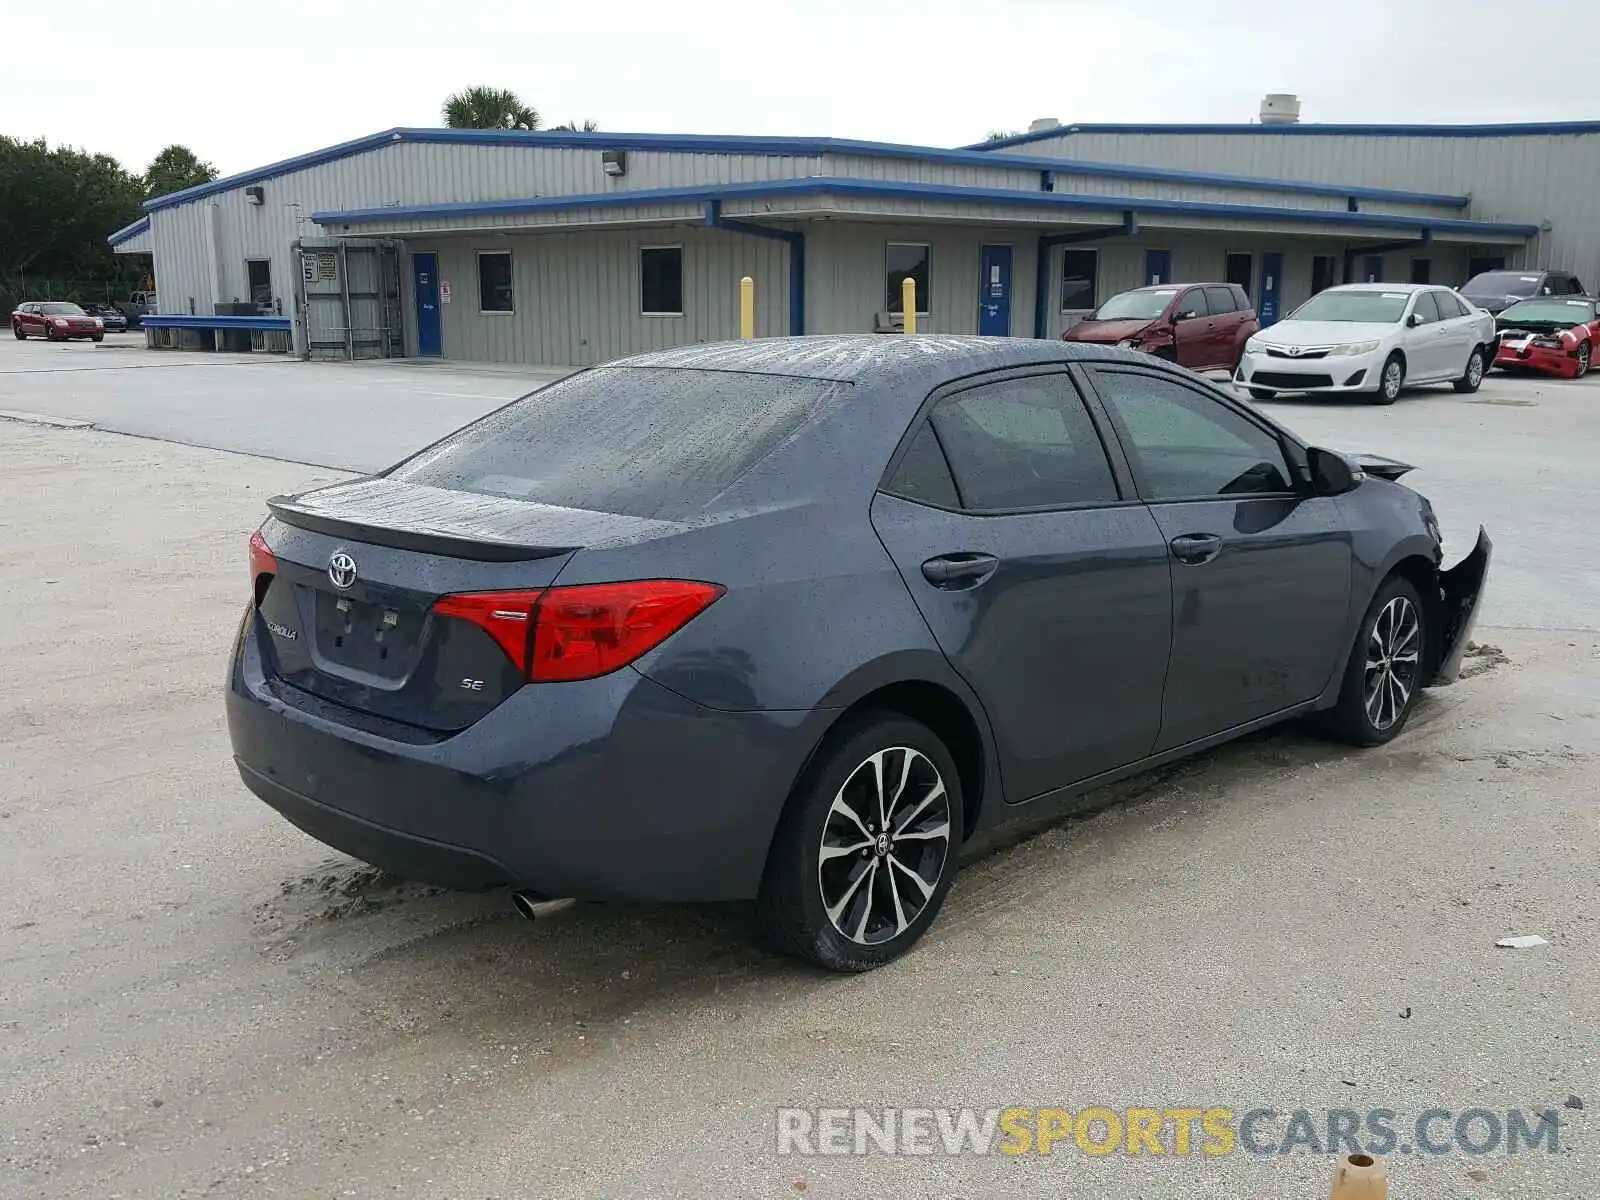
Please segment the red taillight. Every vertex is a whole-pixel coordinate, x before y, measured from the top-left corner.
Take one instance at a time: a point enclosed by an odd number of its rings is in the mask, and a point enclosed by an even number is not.
[[[441,597],[432,605],[432,611],[437,614],[469,621],[483,629],[495,640],[524,675],[528,674],[528,660],[533,611],[542,593],[538,590],[451,594]]]
[[[249,554],[252,586],[258,598],[261,593],[261,579],[262,575],[275,576],[278,572],[278,564],[259,529],[250,537]]]
[[[637,659],[683,627],[724,593],[722,586],[683,580],[652,580],[621,583],[554,587],[542,592],[465,593],[443,596],[433,605],[433,612],[470,621],[490,634],[525,675],[534,682],[576,681],[608,674]]]

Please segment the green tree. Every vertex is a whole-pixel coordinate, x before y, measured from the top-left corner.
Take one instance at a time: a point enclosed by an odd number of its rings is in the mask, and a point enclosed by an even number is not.
[[[1005,140],[1013,137],[1020,136],[1022,131],[996,129],[987,133],[984,140],[988,142],[995,142]]]
[[[511,90],[486,87],[469,87],[447,97],[441,110],[445,127],[465,129],[491,129],[538,130],[542,120],[536,110],[526,104]]]
[[[20,292],[25,277],[82,280],[114,279],[123,273],[105,239],[107,235],[139,218],[144,193],[142,180],[123,169],[115,158],[67,147],[50,148],[44,140],[24,141],[0,136],[0,287]]]
[[[185,146],[173,143],[159,152],[148,167],[143,177],[147,199],[165,195],[214,180],[218,177],[218,171],[211,163],[200,160],[196,154]]]
[[[552,127],[553,132],[595,132],[599,130],[598,123],[592,119],[587,119],[580,123],[569,121]]]

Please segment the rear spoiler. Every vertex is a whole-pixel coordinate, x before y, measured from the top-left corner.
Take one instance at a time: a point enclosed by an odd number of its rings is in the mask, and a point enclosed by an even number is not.
[[[1371,454],[1354,454],[1349,456],[1352,462],[1366,474],[1391,481],[1397,480],[1407,473],[1416,469],[1413,465],[1385,457]]]
[[[411,551],[448,556],[471,561],[490,562],[525,562],[571,553],[574,547],[534,546],[503,541],[464,537],[417,528],[399,528],[311,511],[291,495],[268,499],[267,506],[274,517],[285,524],[334,537]]]

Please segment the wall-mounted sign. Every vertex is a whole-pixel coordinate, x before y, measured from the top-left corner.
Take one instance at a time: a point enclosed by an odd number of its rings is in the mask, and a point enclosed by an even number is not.
[[[441,303],[451,303],[452,298],[450,282],[446,280],[441,280],[439,285],[440,291],[440,299]]]

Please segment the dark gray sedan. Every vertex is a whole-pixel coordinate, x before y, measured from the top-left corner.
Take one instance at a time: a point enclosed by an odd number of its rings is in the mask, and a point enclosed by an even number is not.
[[[1429,501],[1396,482],[1405,464],[1314,448],[1202,379],[1143,355],[1070,343],[924,336],[787,339],[680,348],[584,371],[504,407],[382,474],[278,500],[251,544],[252,595],[233,650],[227,709],[234,754],[247,786],[313,837],[401,875],[464,889],[511,885],[524,908],[543,898],[702,901],[752,899],[774,944],[836,970],[867,970],[907,950],[933,921],[973,833],[1027,814],[1064,809],[1091,787],[1299,715],[1356,744],[1383,743],[1401,731],[1422,687],[1455,677],[1488,567],[1488,538],[1449,571]]]

